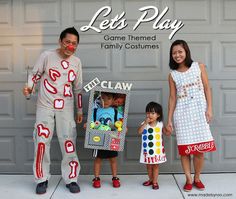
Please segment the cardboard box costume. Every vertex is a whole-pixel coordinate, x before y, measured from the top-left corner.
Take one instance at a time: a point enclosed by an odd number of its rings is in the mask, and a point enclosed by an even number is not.
[[[125,90],[118,90],[99,87],[101,86],[97,86],[90,90],[89,107],[87,125],[86,129],[85,144],[85,148],[98,149],[116,151],[121,151],[124,149],[124,145],[126,130],[127,119],[128,113],[129,95],[129,91]],[[123,107],[125,111],[121,113],[116,107],[102,108],[97,103],[97,96],[94,94],[98,92],[108,92],[116,94],[125,94],[125,103]]]
[[[64,61],[54,49],[50,51],[46,51],[42,53],[36,63],[28,80],[28,86],[31,87],[38,82],[40,83],[37,101],[36,120],[33,139],[34,137],[35,150],[34,157],[35,155],[33,168],[36,182],[39,183],[49,179],[50,175],[49,171],[50,161],[50,144],[53,134],[55,122],[56,124],[57,135],[62,153],[63,158],[61,164],[61,168],[62,176],[66,184],[77,181],[80,169],[80,166],[76,151],[76,139],[77,135],[76,130],[76,125],[74,119],[74,97],[76,101],[76,108],[78,113],[82,113],[82,97],[80,93],[82,89],[82,74],[80,59],[72,55]]]

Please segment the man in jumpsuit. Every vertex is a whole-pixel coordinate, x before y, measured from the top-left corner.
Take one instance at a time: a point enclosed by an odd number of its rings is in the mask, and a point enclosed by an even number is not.
[[[23,93],[25,96],[29,96],[34,90],[35,85],[40,82],[37,102],[36,121],[33,136],[35,148],[33,169],[36,182],[37,182],[36,193],[41,194],[46,193],[48,182],[50,175],[49,169],[50,165],[50,145],[53,134],[54,126],[56,126],[56,130],[63,158],[61,164],[61,172],[67,188],[73,193],[79,192],[80,188],[77,182],[80,169],[80,166],[76,151],[76,124],[74,118],[74,98],[77,112],[76,121],[77,123],[81,123],[83,118],[82,109],[82,97],[80,93],[82,90],[82,68],[80,59],[73,55],[79,43],[79,34],[73,26],[72,28],[68,28],[61,32],[59,40],[60,48],[52,50],[45,51],[41,54],[33,68],[32,73],[28,79],[28,85],[24,86]]]

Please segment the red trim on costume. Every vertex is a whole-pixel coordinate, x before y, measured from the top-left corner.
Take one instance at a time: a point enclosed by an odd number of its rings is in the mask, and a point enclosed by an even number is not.
[[[157,164],[161,162],[165,162],[166,160],[166,156],[165,154],[161,155],[154,154],[152,157],[148,157],[147,154],[147,152],[145,152],[143,153],[144,157],[144,162],[148,164]]]
[[[56,81],[56,78],[61,76],[60,72],[56,70],[52,69],[49,69],[49,75],[52,80],[52,81]]]
[[[65,143],[65,149],[67,153],[72,153],[76,150],[75,149],[73,142],[69,140],[68,139]]]
[[[50,134],[50,133],[49,129],[43,126],[43,124],[38,124],[37,126],[38,136],[45,136],[43,137],[48,138]]]
[[[82,94],[78,94],[78,108],[82,108]]]
[[[63,69],[67,69],[69,66],[69,62],[65,60],[62,60],[61,63],[61,67],[62,65]]]
[[[77,176],[77,172],[78,162],[74,161],[70,161],[72,162],[69,162],[70,168],[71,166],[71,171],[69,175],[70,180],[71,178],[75,178]]]
[[[76,76],[75,72],[73,70],[69,70],[68,75],[68,82],[73,82],[75,80]]]
[[[63,95],[66,97],[72,97],[71,89],[71,85],[67,84],[65,84],[64,87],[64,91]]]
[[[211,141],[198,143],[194,144],[182,145],[178,145],[179,154],[182,155],[198,154],[208,152],[215,151],[216,149],[215,145],[214,140]]]
[[[39,143],[38,144],[37,152],[36,163],[36,174],[37,178],[42,178],[43,176],[43,171],[42,166],[43,158],[45,151],[45,144],[41,142]]]
[[[56,94],[57,93],[57,89],[50,84],[46,78],[44,81],[44,85],[47,91],[53,94]]]
[[[64,107],[64,100],[62,99],[55,99],[54,102],[54,108],[57,109],[63,109]]]

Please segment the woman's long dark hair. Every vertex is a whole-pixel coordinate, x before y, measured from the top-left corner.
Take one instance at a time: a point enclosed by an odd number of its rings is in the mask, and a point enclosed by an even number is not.
[[[175,70],[177,70],[179,68],[179,64],[175,62],[172,56],[172,51],[174,46],[179,45],[181,45],[184,49],[186,53],[186,56],[185,63],[188,68],[190,68],[193,61],[191,57],[191,53],[188,45],[186,42],[187,41],[181,40],[177,40],[173,42],[170,49],[169,58],[169,65],[170,69]]]

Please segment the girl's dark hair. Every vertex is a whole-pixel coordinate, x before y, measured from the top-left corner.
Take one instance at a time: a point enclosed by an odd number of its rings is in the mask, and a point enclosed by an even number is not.
[[[77,41],[79,44],[79,34],[77,30],[73,27],[70,27],[66,29],[61,32],[60,37],[61,42],[62,40],[62,39],[66,37],[66,34],[72,34],[76,36],[77,36]]]
[[[177,64],[174,60],[172,56],[172,51],[174,46],[179,45],[181,45],[184,49],[186,53],[185,63],[188,68],[190,68],[193,61],[191,57],[191,53],[188,45],[186,42],[187,41],[181,40],[177,40],[173,42],[170,48],[169,57],[169,65],[170,69],[175,70],[177,70],[179,68],[179,64]]]
[[[163,115],[162,106],[159,104],[155,102],[151,102],[147,104],[146,108],[146,112],[154,112],[160,115],[158,119],[156,120],[160,121],[158,122],[163,121]]]

